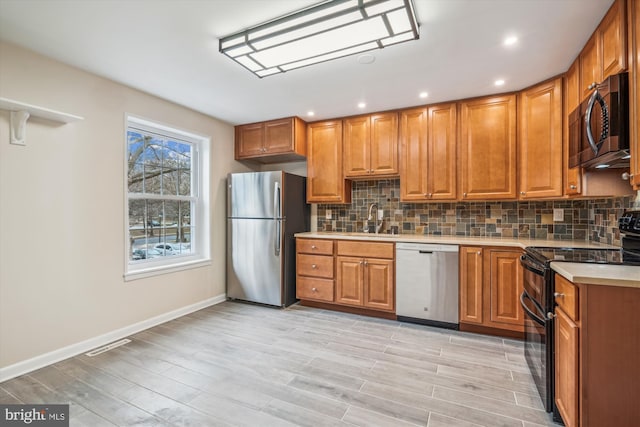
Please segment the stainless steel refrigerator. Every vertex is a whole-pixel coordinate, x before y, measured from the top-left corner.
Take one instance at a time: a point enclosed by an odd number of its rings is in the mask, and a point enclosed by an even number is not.
[[[229,174],[227,181],[228,186],[227,199],[227,298],[285,307],[295,302],[295,244],[294,233],[309,231],[310,215],[309,206],[306,202],[306,178],[280,171]]]

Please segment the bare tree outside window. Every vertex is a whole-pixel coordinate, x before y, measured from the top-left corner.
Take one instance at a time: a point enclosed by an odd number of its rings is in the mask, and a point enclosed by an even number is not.
[[[191,221],[195,194],[192,182],[194,153],[194,147],[191,143],[129,127],[127,134],[128,160],[127,165],[129,216],[130,261],[137,261],[172,255],[186,255],[192,253],[191,240],[193,229]]]

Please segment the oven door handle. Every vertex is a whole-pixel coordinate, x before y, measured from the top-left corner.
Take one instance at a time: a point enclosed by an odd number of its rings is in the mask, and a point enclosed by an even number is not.
[[[545,324],[545,320],[537,315],[528,308],[525,303],[524,300],[526,298],[532,301],[535,307],[536,304],[526,292],[523,292],[520,297],[521,306],[525,311],[534,321],[542,326],[546,325]]]
[[[537,268],[537,264],[536,264],[529,260],[529,258],[525,255],[521,255],[520,260],[523,267],[532,272],[536,274],[544,277],[545,273],[544,271]]]

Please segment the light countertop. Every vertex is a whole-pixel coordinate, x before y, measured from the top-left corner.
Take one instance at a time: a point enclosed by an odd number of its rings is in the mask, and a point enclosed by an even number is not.
[[[401,242],[424,243],[449,244],[471,246],[477,245],[482,246],[495,246],[516,247],[525,248],[531,246],[554,247],[605,248],[618,248],[615,246],[582,240],[563,240],[516,238],[484,237],[462,236],[441,236],[409,234],[381,234],[354,232],[305,232],[295,234],[295,237],[306,238],[328,239],[359,240],[382,242]]]
[[[640,288],[640,266],[632,266],[582,263],[560,262],[551,262],[551,268],[571,282],[577,283],[597,285],[615,286]]]
[[[556,240],[521,238],[476,237],[458,236],[444,236],[401,234],[396,235],[352,232],[305,232],[295,234],[295,237],[305,238],[355,240],[378,242],[402,242],[448,244],[471,246],[518,247],[523,249],[530,246],[617,249],[619,247],[600,243],[581,240]],[[640,289],[640,267],[636,266],[559,262],[555,261],[550,264],[552,269],[567,279],[575,283],[615,286],[634,287]]]

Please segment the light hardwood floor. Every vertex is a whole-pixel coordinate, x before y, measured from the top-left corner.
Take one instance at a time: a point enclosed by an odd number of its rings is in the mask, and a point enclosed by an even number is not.
[[[284,310],[234,302],[225,302],[166,323],[129,337],[133,342],[94,357],[81,355],[0,384],[0,403],[71,403],[71,426],[293,426],[463,426],[518,427],[553,426],[550,416],[544,412],[524,359],[522,342],[309,308],[296,305]]]

